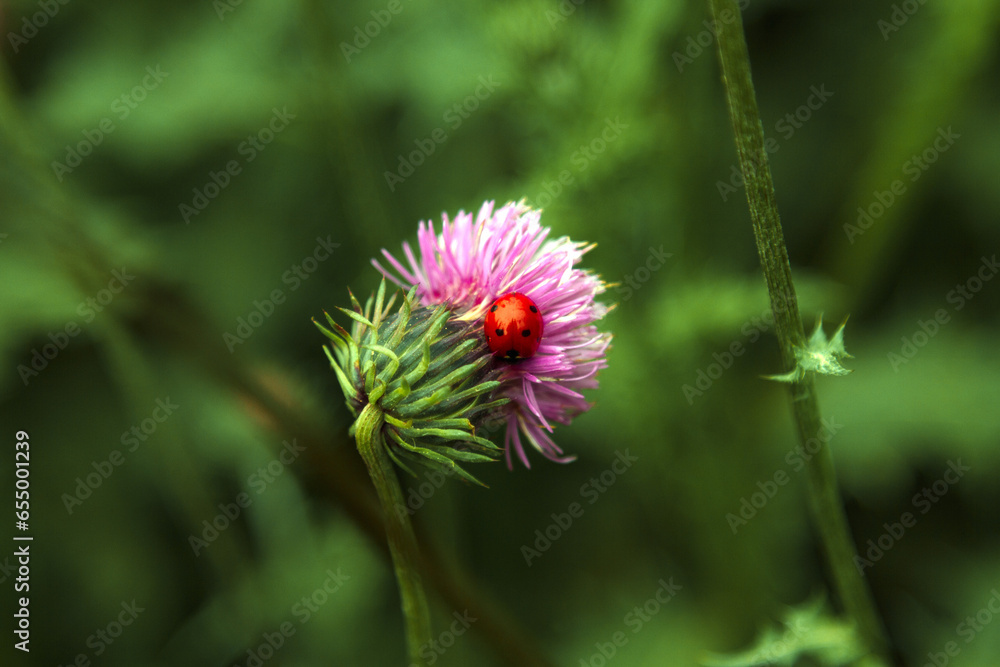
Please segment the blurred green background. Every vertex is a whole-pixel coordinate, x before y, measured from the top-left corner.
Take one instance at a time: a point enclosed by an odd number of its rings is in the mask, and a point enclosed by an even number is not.
[[[605,327],[616,334],[593,410],[555,433],[560,446],[580,459],[563,467],[533,455],[531,470],[484,465],[473,471],[491,487],[404,480],[425,501],[413,518],[434,564],[429,592],[442,649],[432,653],[437,664],[694,665],[711,654],[745,651],[767,627],[788,647],[823,639],[780,620],[829,591],[829,577],[807,514],[786,389],[759,376],[782,371],[736,162],[707,7],[704,2],[579,2],[430,3],[70,2],[17,0],[0,5],[4,42],[0,98],[0,409],[4,446],[1,497],[13,503],[15,433],[27,430],[31,445],[31,654],[13,650],[13,546],[3,548],[4,664],[393,665],[406,661],[401,616],[366,474],[346,434],[348,414],[310,318],[378,285],[369,258],[415,238],[417,221],[526,197],[556,234],[598,243],[585,263],[612,283]],[[883,544],[865,573],[902,664],[923,665],[954,641],[950,665],[994,665],[1000,652],[1000,628],[988,606],[999,586],[1000,354],[997,349],[1000,141],[997,37],[1000,2],[803,3],[760,0],[743,4],[751,59],[785,233],[807,330],[824,313],[829,331],[847,317],[848,376],[817,381],[822,411],[839,426],[831,442],[856,545]],[[565,530],[553,519],[576,501],[584,510]],[[906,511],[916,519],[900,538],[885,535]],[[557,537],[534,559],[523,555],[546,531]],[[680,586],[668,604],[649,604],[664,583]],[[625,451],[638,459],[621,474],[607,472]],[[969,468],[956,482],[941,482],[951,463]],[[657,271],[645,268],[653,252],[671,254]],[[794,664],[825,664],[815,654]]]

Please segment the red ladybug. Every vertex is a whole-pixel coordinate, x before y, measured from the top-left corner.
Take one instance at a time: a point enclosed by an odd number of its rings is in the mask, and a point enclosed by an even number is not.
[[[543,321],[541,313],[535,303],[524,294],[513,292],[502,296],[493,302],[485,318],[484,329],[488,345],[495,356],[511,362],[531,358],[537,352],[543,332]]]

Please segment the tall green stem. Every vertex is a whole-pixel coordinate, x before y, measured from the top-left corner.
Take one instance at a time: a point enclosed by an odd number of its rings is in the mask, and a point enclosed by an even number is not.
[[[395,469],[386,452],[381,429],[384,415],[376,405],[368,404],[363,410],[356,424],[355,432],[358,449],[367,467],[381,504],[389,545],[402,602],[410,663],[416,665],[425,665],[426,661],[420,657],[420,649],[431,640],[430,617],[421,576],[419,551],[408,513],[398,509],[406,507]]]
[[[750,211],[756,243],[768,290],[778,340],[785,369],[791,371],[796,365],[794,349],[803,346],[805,340],[764,143],[764,136],[755,97],[742,21],[736,0],[709,0],[718,29],[717,38],[726,95]],[[806,373],[804,378],[790,385],[792,405],[800,441],[804,444],[811,439],[820,443],[820,449],[808,464],[808,489],[813,519],[818,529],[837,593],[847,614],[857,622],[859,633],[872,653],[887,661],[888,644],[869,589],[854,564],[855,551],[839,492],[831,453],[824,438],[819,437],[822,427],[812,374]]]

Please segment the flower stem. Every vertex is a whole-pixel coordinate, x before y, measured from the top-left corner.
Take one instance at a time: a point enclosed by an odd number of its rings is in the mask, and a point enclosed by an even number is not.
[[[427,663],[420,655],[420,649],[430,641],[430,617],[421,576],[419,551],[408,513],[396,511],[406,506],[396,473],[386,452],[381,429],[384,416],[380,408],[369,403],[363,410],[356,423],[356,440],[359,451],[367,467],[378,496],[381,506],[389,545],[402,602],[410,663],[423,666]]]
[[[794,349],[803,346],[805,340],[764,143],[763,129],[756,102],[742,22],[736,0],[709,0],[718,30],[717,39],[726,95],[750,211],[756,243],[768,290],[778,340],[785,369],[791,371],[796,365]],[[870,591],[854,564],[855,551],[838,487],[831,453],[824,438],[818,437],[823,429],[812,374],[807,373],[802,380],[790,384],[793,411],[800,440],[804,445],[808,439],[820,443],[820,448],[808,465],[808,489],[813,519],[817,526],[836,590],[846,612],[857,624],[860,637],[874,655],[888,662],[888,643]]]

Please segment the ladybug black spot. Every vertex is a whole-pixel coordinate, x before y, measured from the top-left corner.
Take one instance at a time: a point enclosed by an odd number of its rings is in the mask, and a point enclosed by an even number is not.
[[[498,307],[495,303],[490,310],[490,312],[495,312],[498,308]]]
[[[519,353],[515,350],[512,349],[507,352],[506,355],[510,360],[516,359],[519,357]]]
[[[527,338],[528,337],[532,334],[531,333],[530,329],[526,329],[522,331],[522,336]]]
[[[499,328],[495,330],[496,335],[499,336],[503,336],[504,334],[504,330]]]
[[[538,310],[536,306],[535,305],[531,305],[529,308],[532,313],[538,313]]]

